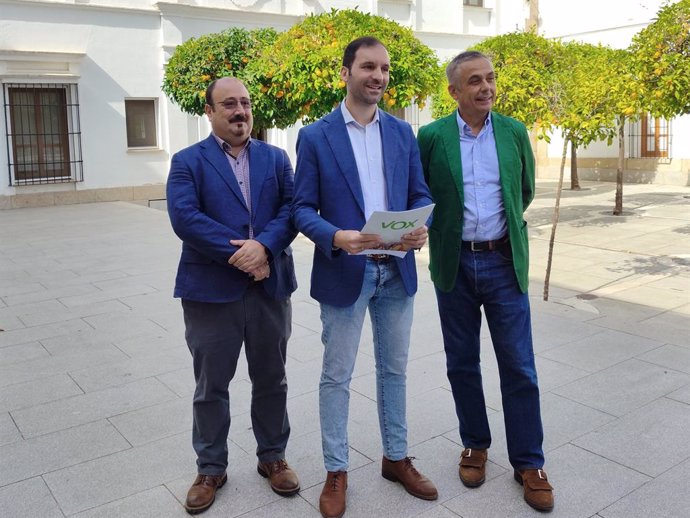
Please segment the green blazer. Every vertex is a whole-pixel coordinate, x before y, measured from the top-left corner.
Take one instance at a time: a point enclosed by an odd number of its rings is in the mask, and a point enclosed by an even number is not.
[[[431,279],[439,290],[449,292],[454,288],[458,271],[460,248],[462,236],[464,204],[463,184],[458,125],[455,112],[421,128],[418,133],[418,142],[425,177],[436,205],[429,233]],[[502,193],[516,276],[522,293],[527,292],[528,286],[529,255],[527,225],[522,216],[534,197],[535,185],[534,158],[526,126],[514,119],[492,112],[491,118],[496,144]]]

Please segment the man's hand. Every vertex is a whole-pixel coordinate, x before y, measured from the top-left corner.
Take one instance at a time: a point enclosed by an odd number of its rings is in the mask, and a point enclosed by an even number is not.
[[[402,236],[401,239],[402,250],[407,251],[413,249],[418,249],[422,247],[426,243],[428,236],[428,228],[425,224],[424,226]]]
[[[250,273],[253,277],[255,281],[262,281],[270,276],[270,264],[266,263]]]
[[[333,246],[343,250],[350,254],[356,254],[366,249],[375,249],[379,247],[383,244],[379,235],[373,234],[363,234],[358,231],[352,230],[338,230],[335,234],[333,240]]]
[[[252,273],[260,267],[268,262],[268,256],[265,247],[259,242],[255,240],[231,240],[230,244],[239,248],[228,260],[229,264],[247,273]]]

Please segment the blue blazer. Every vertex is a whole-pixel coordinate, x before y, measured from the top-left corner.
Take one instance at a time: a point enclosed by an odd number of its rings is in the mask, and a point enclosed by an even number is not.
[[[223,151],[212,136],[175,154],[172,159],[167,185],[167,198],[168,212],[174,231],[183,242],[175,286],[174,296],[202,302],[230,302],[241,298],[250,282],[254,282],[246,273],[228,264],[228,259],[238,248],[229,244],[230,239],[248,239],[250,215],[236,178]],[[266,292],[275,299],[285,299],[297,288],[290,244],[297,234],[290,221],[289,209],[294,189],[294,174],[286,152],[259,140],[252,140],[248,149],[249,155],[253,237],[268,249],[271,271],[270,276],[261,282]]]
[[[295,193],[291,214],[296,228],[315,243],[311,281],[311,296],[320,302],[341,307],[353,304],[361,293],[366,261],[364,256],[350,255],[340,250],[333,250],[333,238],[336,230],[360,230],[365,223],[364,201],[354,154],[340,106],[320,120],[300,130],[297,142],[297,160],[295,180]],[[424,180],[418,147],[410,125],[380,110],[379,115],[389,210],[401,211],[428,205],[432,200]],[[406,291],[411,296],[418,290],[414,253],[410,252],[402,259],[396,259]]]

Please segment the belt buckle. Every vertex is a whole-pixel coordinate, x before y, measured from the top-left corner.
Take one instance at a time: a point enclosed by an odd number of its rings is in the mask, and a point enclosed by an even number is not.
[[[369,254],[368,257],[369,257],[373,260],[378,262],[381,261],[387,260],[389,256],[387,255],[389,254]]]
[[[480,247],[481,248],[475,248],[475,243],[478,243],[474,241],[471,241],[470,244],[470,248],[472,252],[480,252],[484,250]]]

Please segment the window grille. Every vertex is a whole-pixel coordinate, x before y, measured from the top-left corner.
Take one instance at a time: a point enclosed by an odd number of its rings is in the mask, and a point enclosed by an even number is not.
[[[671,125],[671,121],[646,114],[639,121],[631,122],[629,128],[629,146],[631,158],[656,158],[662,161],[669,161],[671,154],[672,132]]]
[[[9,171],[9,185],[25,185],[58,183],[83,181],[83,168],[77,84],[36,83],[5,83],[3,90]]]

